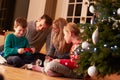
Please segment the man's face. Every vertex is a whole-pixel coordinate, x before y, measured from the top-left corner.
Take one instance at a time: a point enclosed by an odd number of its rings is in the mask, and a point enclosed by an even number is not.
[[[36,31],[40,31],[48,27],[47,26],[45,23],[45,19],[40,19],[42,20],[37,20],[36,23]]]

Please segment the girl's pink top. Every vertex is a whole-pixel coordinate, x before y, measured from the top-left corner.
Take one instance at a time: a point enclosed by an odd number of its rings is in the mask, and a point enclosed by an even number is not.
[[[70,68],[71,69],[77,68],[76,59],[78,59],[78,55],[74,54],[74,50],[79,46],[80,41],[75,41],[77,42],[73,44],[70,51],[70,59],[60,59],[60,63]]]

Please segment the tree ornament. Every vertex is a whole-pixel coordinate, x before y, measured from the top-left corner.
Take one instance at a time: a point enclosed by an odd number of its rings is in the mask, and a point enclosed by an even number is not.
[[[119,28],[118,27],[118,25],[119,21],[115,21],[113,24],[113,29]]]
[[[113,17],[117,16],[117,10],[115,8],[113,11]]]
[[[94,19],[92,18],[90,21],[91,25],[92,24],[94,23]]]
[[[94,66],[90,66],[88,69],[88,75],[91,77],[96,77],[98,73],[97,68],[93,65]]]
[[[93,31],[92,38],[93,44],[96,44],[98,41],[98,37],[99,33],[98,30],[98,26],[94,32]]]
[[[86,49],[84,50],[89,49],[87,48],[91,45],[86,41],[82,42],[82,43],[81,47],[82,45],[82,49]]]
[[[84,31],[84,29],[81,28],[80,31],[82,34]]]
[[[116,44],[114,47],[116,50],[118,48]]]
[[[92,13],[96,12],[95,11],[95,9],[93,5],[92,4],[89,8],[89,11]]]
[[[98,51],[97,50],[97,48],[94,48],[94,52]]]
[[[117,14],[120,15],[120,8],[117,9]]]
[[[104,44],[105,49],[107,46],[107,44]]]

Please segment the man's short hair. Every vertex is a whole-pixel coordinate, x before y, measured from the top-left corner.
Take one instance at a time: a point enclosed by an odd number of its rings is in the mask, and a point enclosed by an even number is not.
[[[14,22],[14,27],[21,26],[22,28],[26,28],[27,26],[27,22],[26,18],[22,17],[17,17]]]
[[[52,24],[52,20],[53,22],[52,18],[45,14],[41,16],[41,19],[45,19],[45,24],[49,26],[53,25]]]

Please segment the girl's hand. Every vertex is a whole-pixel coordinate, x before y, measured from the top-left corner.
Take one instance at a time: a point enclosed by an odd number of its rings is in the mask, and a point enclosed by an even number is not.
[[[60,59],[53,59],[52,61],[56,62],[60,62]]]
[[[45,59],[49,60],[47,61],[52,61],[54,59],[52,57],[48,56],[46,56]]]
[[[24,49],[25,48],[19,48],[18,51],[19,54],[22,54],[26,52]]]

